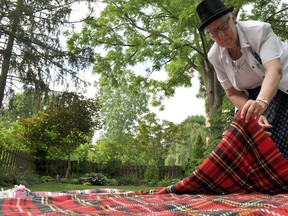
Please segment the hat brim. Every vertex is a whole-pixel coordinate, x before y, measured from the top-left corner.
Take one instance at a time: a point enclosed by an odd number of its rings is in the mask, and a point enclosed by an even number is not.
[[[202,23],[198,29],[199,32],[203,32],[204,30],[204,28],[217,19],[223,16],[228,13],[233,11],[234,9],[234,7],[233,6],[229,8],[218,12],[219,13],[215,14],[208,19],[206,21]]]

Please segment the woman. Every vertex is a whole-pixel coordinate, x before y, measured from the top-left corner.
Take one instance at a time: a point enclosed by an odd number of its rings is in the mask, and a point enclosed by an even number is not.
[[[215,42],[208,54],[208,59],[214,67],[218,79],[230,100],[241,112],[241,117],[247,122],[251,116],[256,118],[261,126],[269,133],[284,157],[288,160],[288,46],[283,43],[274,33],[269,23],[254,21],[237,21],[233,13],[233,7],[228,8],[223,4],[221,0],[204,0],[197,6],[196,10],[201,20],[201,24],[199,28],[199,32],[205,32],[210,35],[211,39]]]

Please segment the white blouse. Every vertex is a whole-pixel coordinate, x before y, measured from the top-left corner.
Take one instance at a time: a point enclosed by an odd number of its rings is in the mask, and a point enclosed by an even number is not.
[[[234,85],[238,86],[239,89],[252,89],[257,87],[260,86],[263,81],[263,77],[261,77],[257,74],[255,73],[246,60],[243,55],[239,58],[239,59],[234,61],[234,60],[231,59],[232,65],[233,70],[235,79],[235,83]]]
[[[270,24],[257,21],[238,21],[236,26],[241,48],[242,56],[239,60],[235,62],[231,59],[227,49],[219,46],[215,43],[214,44],[208,53],[208,58],[215,70],[219,81],[225,90],[231,88],[232,86],[239,91],[245,91],[261,85],[264,78],[265,72],[263,65],[265,63],[276,58],[280,58],[282,65],[282,78],[280,82],[279,89],[288,94],[288,46],[283,43],[273,32]],[[238,67],[238,72],[241,71],[236,77],[234,73],[236,71],[234,66]],[[259,62],[257,56],[261,58]]]

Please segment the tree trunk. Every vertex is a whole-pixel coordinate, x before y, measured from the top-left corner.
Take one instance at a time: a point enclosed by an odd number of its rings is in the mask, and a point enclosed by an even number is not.
[[[222,105],[223,99],[223,94],[224,92],[222,87],[220,83],[217,78],[216,74],[214,70],[208,61],[203,60],[203,67],[204,69],[201,74],[202,82],[203,82],[206,89],[207,96],[206,97],[206,114],[207,112],[206,121],[206,126],[209,127],[210,125],[209,120],[211,116],[215,115],[218,108]]]
[[[10,33],[8,37],[6,48],[4,50],[3,57],[3,61],[1,69],[0,80],[0,109],[2,108],[3,104],[4,94],[7,81],[7,78],[9,70],[11,59],[15,37],[20,20],[21,16],[21,9],[23,4],[23,0],[18,0],[17,2],[17,6],[12,16],[11,24],[11,28]]]
[[[211,117],[215,115],[217,111],[218,108],[222,105],[223,101],[223,97],[224,91],[220,83],[217,78],[217,76],[213,67],[210,63],[207,57],[207,53],[210,48],[213,44],[214,43],[211,39],[207,41],[205,38],[201,33],[200,36],[202,43],[202,47],[203,53],[199,53],[201,57],[201,66],[197,69],[200,74],[200,76],[204,85],[206,89],[207,96],[206,97],[205,103],[206,107],[206,127],[210,127],[210,121]]]
[[[70,175],[71,165],[71,160],[70,153],[71,155],[70,147],[69,145],[67,151],[68,149],[68,161],[67,168],[65,176],[65,179],[68,179]]]

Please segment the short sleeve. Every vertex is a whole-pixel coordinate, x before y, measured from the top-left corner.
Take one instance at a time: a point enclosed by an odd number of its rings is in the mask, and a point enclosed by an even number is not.
[[[259,54],[263,64],[269,61],[280,57],[283,53],[281,42],[277,36],[275,34],[272,29],[270,24],[269,23],[265,23],[263,26],[263,28],[259,29],[259,37],[261,42],[259,45]]]

